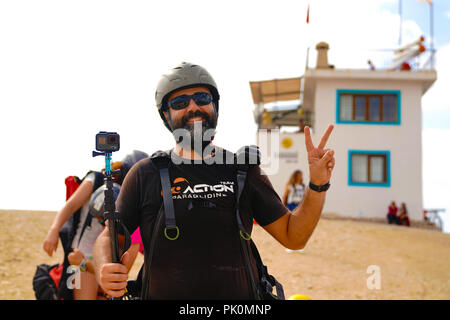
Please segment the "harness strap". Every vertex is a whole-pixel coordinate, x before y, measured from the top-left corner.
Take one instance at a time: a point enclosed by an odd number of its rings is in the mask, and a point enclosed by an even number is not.
[[[143,279],[142,281],[141,296],[143,300],[151,299],[151,297],[148,289],[150,281],[150,272],[156,245],[156,239],[158,238],[159,232],[158,228],[161,222],[162,217],[164,214],[164,209],[162,204],[159,210],[158,214],[153,227],[152,232],[149,248],[147,252],[149,253],[144,256]]]
[[[161,151],[156,151],[151,157],[152,160],[156,167],[158,168],[161,182],[163,200],[165,217],[165,228],[164,233],[167,239],[172,240],[176,240],[179,236],[179,229],[176,224],[172,194],[170,178],[169,172],[170,154],[171,151],[167,152]],[[175,230],[175,235],[169,235],[168,230]]]
[[[251,242],[251,237],[244,228],[240,214],[239,208],[240,200],[245,183],[247,175],[247,171],[241,169],[243,168],[238,168],[237,173],[237,184],[238,186],[236,202],[236,214],[237,222],[239,230],[240,238],[240,242],[246,266],[251,288],[255,299],[259,299],[259,295],[253,271],[251,266],[250,255],[248,244],[249,239]]]
[[[267,268],[263,263],[260,255],[255,243],[251,240],[250,245],[253,256],[255,259],[258,266],[261,266],[261,269],[258,270],[259,274],[260,274],[261,282],[265,288],[263,288],[267,293],[271,294],[273,286],[277,287],[276,288],[277,297],[276,298],[281,300],[285,300],[284,290],[282,285],[273,276],[269,274]]]
[[[246,171],[240,170],[238,168],[237,177],[237,183],[238,187],[237,192],[236,213],[236,217],[239,230],[241,236],[244,240],[248,240],[250,239],[250,235],[249,235],[244,227],[241,217],[239,209],[239,204],[243,189],[244,189],[247,173]]]
[[[161,168],[160,171],[160,176],[162,188],[163,198],[165,213],[165,220],[166,228],[172,229],[177,228],[176,223],[174,212],[174,207],[171,190],[171,186],[169,173],[168,168]]]
[[[236,209],[236,217],[241,239],[241,246],[243,250],[244,257],[252,288],[256,299],[262,299],[266,293],[277,299],[285,299],[283,287],[274,277],[269,274],[267,268],[263,263],[256,246],[247,232],[244,227],[240,213],[239,208],[240,199],[244,188],[247,176],[247,173],[251,166],[260,164],[260,153],[257,146],[246,146],[239,149],[236,154],[237,168],[237,184],[238,188],[237,192]],[[250,261],[250,256],[253,256],[256,262],[260,279],[260,289],[264,290],[264,292],[259,292],[258,287],[255,282],[254,276]],[[271,293],[274,285],[276,288],[277,296],[275,296]]]
[[[237,183],[238,187],[237,198],[236,214],[237,222],[239,230],[241,237],[245,240],[250,240],[250,236],[244,228],[239,210],[239,202],[244,188],[248,170],[253,165],[260,165],[260,152],[257,146],[251,145],[242,147],[237,151],[235,155],[235,159],[237,166]]]

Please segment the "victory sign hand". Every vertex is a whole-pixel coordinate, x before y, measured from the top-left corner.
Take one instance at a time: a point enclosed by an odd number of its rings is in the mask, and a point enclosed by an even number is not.
[[[329,125],[329,126],[324,134],[321,139],[318,146],[316,148],[314,145],[311,138],[310,128],[306,125],[304,129],[306,150],[307,149],[310,178],[311,183],[317,185],[323,185],[330,181],[331,176],[335,163],[334,155],[334,151],[330,149],[325,149],[325,146],[330,135],[333,129],[333,125]]]

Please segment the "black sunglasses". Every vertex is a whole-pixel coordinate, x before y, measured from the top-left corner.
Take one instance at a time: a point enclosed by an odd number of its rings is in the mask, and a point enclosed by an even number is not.
[[[169,107],[175,110],[181,110],[185,108],[189,105],[191,99],[193,99],[195,103],[199,106],[202,106],[210,104],[212,102],[213,98],[211,94],[206,92],[197,92],[192,95],[181,95],[176,97],[172,99],[168,102],[168,107]]]

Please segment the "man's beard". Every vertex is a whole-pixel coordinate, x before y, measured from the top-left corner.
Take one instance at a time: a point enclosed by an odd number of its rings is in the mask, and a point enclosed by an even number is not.
[[[217,113],[214,107],[212,115],[202,112],[198,110],[192,113],[186,115],[180,119],[172,119],[169,112],[168,122],[172,129],[172,133],[177,143],[185,149],[193,150],[193,151],[202,156],[205,150],[214,138],[216,126],[217,126]],[[189,123],[186,122],[190,119],[195,117],[202,117],[205,121],[196,121]]]

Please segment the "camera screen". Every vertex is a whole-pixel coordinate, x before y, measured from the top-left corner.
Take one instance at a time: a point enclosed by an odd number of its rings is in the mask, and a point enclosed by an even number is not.
[[[108,144],[113,145],[117,143],[117,136],[115,135],[110,135],[112,136],[108,136]]]
[[[115,132],[101,132],[96,135],[96,147],[97,151],[107,152],[111,152],[118,151],[120,147],[119,143],[120,139],[118,134]]]

